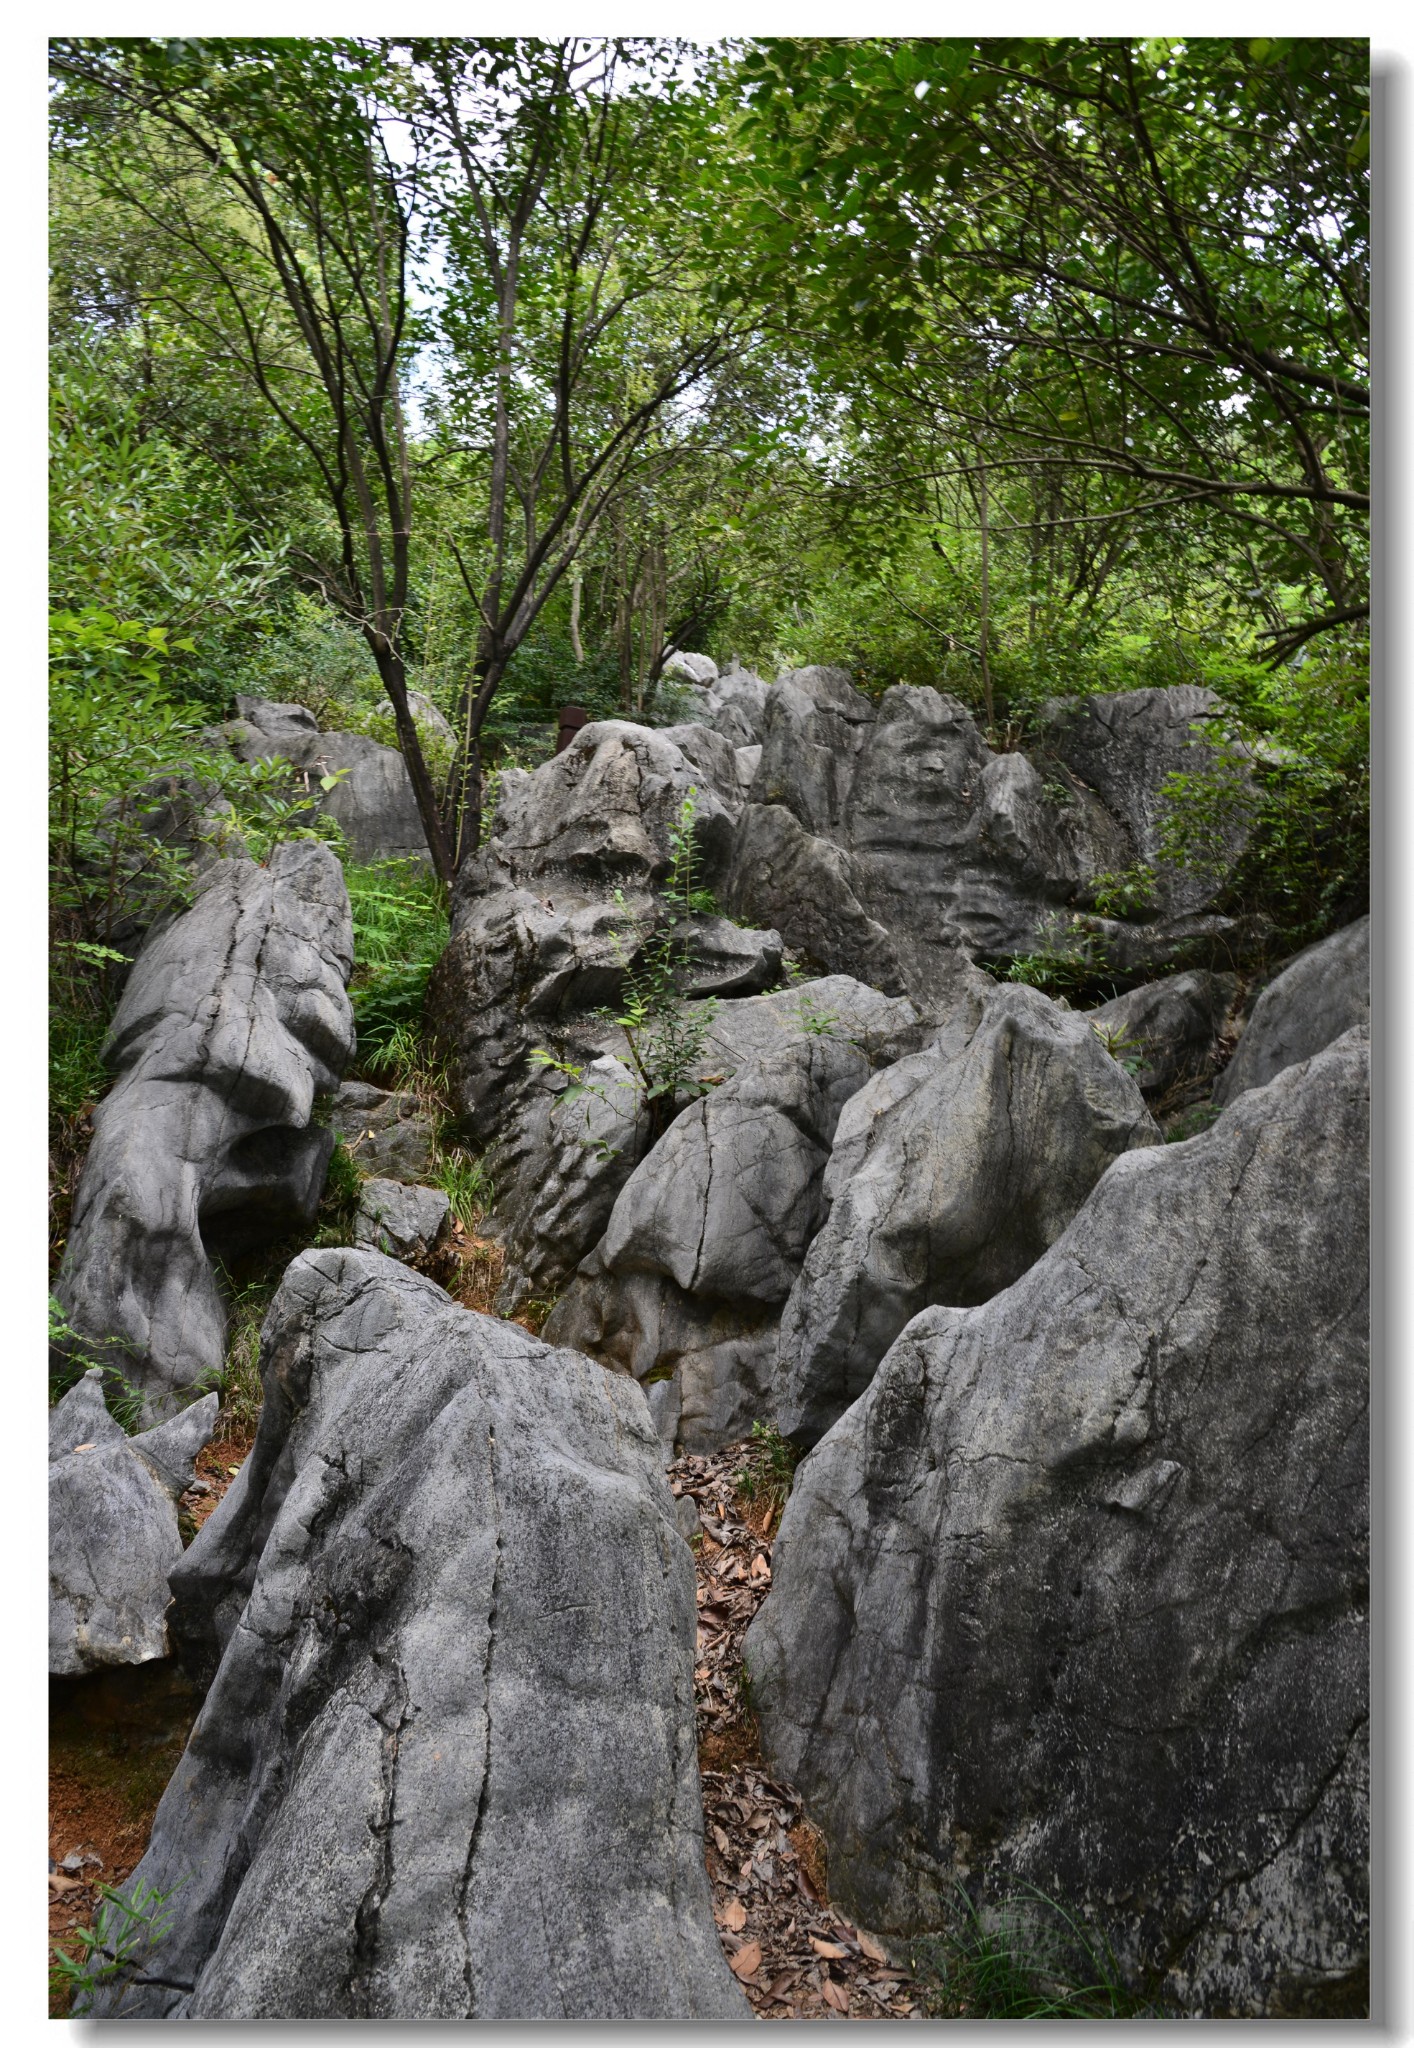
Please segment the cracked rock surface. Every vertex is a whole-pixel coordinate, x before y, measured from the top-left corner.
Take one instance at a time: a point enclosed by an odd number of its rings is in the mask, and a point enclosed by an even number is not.
[[[49,1412],[49,1668],[52,1675],[71,1676],[108,1666],[140,1664],[168,1655],[169,1574],[183,1555],[176,1507],[192,1477],[195,1459],[214,1432],[220,1398],[213,1392],[164,1424],[130,1439],[110,1416],[103,1400],[101,1371],[92,1368]]]
[[[451,1050],[455,1102],[477,1144],[499,1143],[517,1121],[537,1074],[528,1054],[540,1045],[578,1063],[623,1049],[594,1011],[618,999],[643,935],[666,914],[661,892],[672,868],[674,835],[689,791],[694,791],[695,882],[710,885],[724,873],[740,803],[733,750],[714,733],[693,727],[695,749],[731,787],[726,796],[666,733],[618,720],[586,724],[565,751],[532,773],[506,771],[488,843],[459,872],[453,899],[451,938],[429,985],[429,1006],[442,1042]],[[781,940],[775,931],[742,931],[713,915],[681,919],[694,994],[738,995],[768,987],[781,970]]]
[[[745,1643],[768,1764],[799,1788],[828,1839],[834,1893],[881,1932],[938,1926],[958,1877],[985,1900],[1027,1882],[1112,1931],[1124,1969],[1177,2009],[1214,2015],[1358,2014],[1368,1997],[1367,1634],[1368,1574],[1368,1041],[1358,1029],[1234,1103],[1204,1136],[1119,1157],[1059,1241],[1013,1286],[978,1308],[927,1308],[898,1337],[867,1390],[800,1467],[775,1546],[773,1588]]]
[[[603,1233],[544,1327],[548,1337],[602,1359],[644,1381],[664,1441],[697,1451],[715,1449],[774,1411],[771,1382],[778,1318],[824,1210],[820,1183],[843,1105],[865,1085],[874,1065],[915,1046],[925,1026],[916,1006],[838,975],[759,998],[720,1005],[703,1058],[719,1082],[677,1117],[663,1138],[619,1184]]]
[[[1229,1065],[1219,1079],[1214,1099],[1226,1105],[1245,1091],[1263,1086],[1288,1065],[1307,1059],[1345,1031],[1368,1022],[1370,1002],[1370,920],[1367,914],[1302,952],[1261,993]]]
[[[876,1075],[851,1098],[841,1115],[820,1191],[829,1214],[810,1245],[781,1317],[773,1403],[780,1428],[800,1441],[815,1442],[867,1385],[884,1353],[911,1317],[932,1304],[975,1305],[1010,1285],[1054,1243],[1114,1159],[1161,1140],[1135,1083],[1104,1050],[1088,1022],[1030,987],[1003,985],[959,1005],[929,1047]]]
[[[83,1169],[56,1294],[90,1353],[110,1361],[143,1391],[149,1417],[170,1414],[180,1391],[224,1366],[227,1314],[209,1252],[230,1252],[313,1221],[333,1144],[333,1131],[310,1123],[316,1094],[334,1089],[354,1049],[354,1024],[345,986],[352,968],[352,926],[342,870],[334,854],[320,843],[294,842],[278,845],[263,868],[247,858],[215,862],[199,880],[195,903],[149,939],[130,974],[103,1049],[115,1083],[93,1113],[93,1141]]]
[[[192,1667],[220,1663],[134,1879],[166,1889],[184,1877],[180,1910],[152,1981],[126,1989],[124,2015],[201,2018],[742,2019],[748,2012],[717,1943],[704,1864],[693,1705],[694,1576],[641,1392],[626,1378],[456,1305],[430,1282],[374,1252],[306,1252],[288,1270],[263,1332],[264,1411],[252,1455],[174,1575],[175,1627]]]
[[[304,706],[241,696],[237,698],[238,719],[225,728],[237,753],[244,759],[285,759],[301,776],[313,808],[328,811],[345,833],[351,859],[364,863],[396,858],[428,858],[426,840],[410,779],[401,752],[360,734],[319,731],[313,715]],[[445,724],[425,698],[422,714],[414,707],[414,722],[434,730],[432,720]],[[321,787],[323,777],[337,776],[328,792]]]

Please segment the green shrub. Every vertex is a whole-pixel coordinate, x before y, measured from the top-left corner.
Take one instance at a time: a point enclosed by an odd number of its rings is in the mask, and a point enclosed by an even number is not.
[[[445,891],[427,864],[416,858],[345,867],[353,919],[355,969],[350,988],[362,1064],[374,1067],[408,1056],[408,1047],[420,1039],[425,993],[431,970],[447,943],[449,927]]]
[[[1015,2020],[1043,2018],[1126,2019],[1163,2016],[1158,2006],[1128,1987],[1107,1935],[1094,1931],[1041,1891],[1025,1885],[988,1911],[977,1906],[959,1882],[954,1920],[944,1931],[915,1938],[908,1955],[930,2016]]]

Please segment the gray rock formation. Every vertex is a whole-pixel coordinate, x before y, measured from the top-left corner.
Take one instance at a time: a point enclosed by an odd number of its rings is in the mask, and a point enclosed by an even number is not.
[[[762,757],[752,786],[755,802],[784,805],[810,834],[846,843],[846,821],[855,765],[875,716],[875,707],[853,685],[845,669],[814,667],[786,673],[770,690],[765,709]]]
[[[49,1412],[49,1668],[51,1675],[72,1676],[111,1666],[143,1663],[168,1655],[169,1574],[183,1556],[176,1505],[192,1478],[195,1459],[215,1429],[220,1399],[214,1392],[160,1426],[129,1439],[110,1417],[102,1399],[102,1372],[93,1368]]]
[[[445,1236],[450,1224],[450,1203],[446,1194],[437,1188],[404,1184],[398,1180],[374,1179],[362,1184],[353,1230],[354,1244],[412,1262],[427,1256]]]
[[[535,1074],[528,1055],[540,1045],[576,1062],[623,1050],[595,1010],[616,1001],[648,935],[666,914],[660,892],[672,869],[675,836],[690,792],[693,796],[694,884],[709,885],[722,874],[741,800],[724,801],[679,747],[662,733],[618,720],[584,726],[566,751],[533,773],[505,776],[489,842],[457,878],[451,940],[429,983],[429,1009],[442,1040],[452,1051],[454,1098],[476,1144],[499,1142],[514,1121]],[[779,973],[782,943],[776,931],[745,932],[714,915],[680,919],[684,952],[696,966],[682,977],[683,994],[736,994],[760,988]]]
[[[1366,915],[1302,952],[1261,993],[1231,1061],[1219,1079],[1213,1096],[1221,1104],[1231,1103],[1245,1090],[1263,1086],[1289,1065],[1306,1059],[1350,1028],[1368,1022],[1370,999],[1370,919]]]
[[[800,1788],[828,1839],[833,1894],[885,1933],[943,1924],[957,1878],[988,1901],[1029,1883],[1110,1932],[1127,1973],[1175,2009],[1214,2015],[1354,2014],[1367,1989],[1368,1046],[1358,1031],[1237,1101],[1205,1136],[1117,1159],[1062,1237],[1015,1285],[980,1308],[928,1308],[899,1336],[869,1388],[799,1469],[773,1555],[774,1587],[747,1638],[747,1663],[770,1765]]]
[[[348,897],[337,858],[323,845],[301,841],[277,846],[265,868],[245,859],[216,862],[200,881],[195,903],[148,942],[130,974],[103,1051],[117,1079],[94,1113],[94,1136],[81,1179],[56,1294],[91,1353],[112,1363],[144,1391],[149,1416],[170,1413],[176,1394],[225,1363],[226,1310],[211,1260],[314,1220],[334,1133],[309,1121],[316,1094],[333,1089],[354,1047],[353,1019],[345,987],[353,960]]]
[[[530,1300],[554,1300],[606,1230],[613,1204],[647,1144],[647,1121],[628,1065],[610,1054],[587,1063],[584,1092],[565,1103],[568,1077],[543,1071],[491,1160],[491,1183],[506,1194],[496,1202],[495,1223],[505,1248],[505,1268],[495,1304],[502,1314],[514,1314]]]
[[[782,1316],[774,1388],[775,1417],[784,1433],[815,1442],[866,1387],[890,1344],[913,1316],[934,1303],[968,1306],[985,1301],[1016,1280],[1055,1242],[1115,1158],[1162,1141],[1133,1080],[1107,1055],[1087,1021],[1027,987],[1002,986],[959,1007],[929,1047],[874,1076],[843,1109],[823,1183],[829,1218],[814,1238]]]
[[[662,674],[665,679],[678,680],[707,688],[716,683],[719,673],[717,663],[709,656],[678,649],[669,655],[663,665]]]
[[[753,801],[745,809],[735,837],[733,859],[721,893],[731,912],[757,925],[771,925],[806,964],[820,974],[851,976],[892,994],[902,993],[904,984],[893,936],[864,910],[857,891],[858,878],[851,855],[832,841],[809,833],[786,806]]]
[[[771,690],[757,675],[734,664],[725,673],[718,675],[694,692],[694,718],[723,736],[736,748],[759,746],[763,738],[766,708]]]
[[[898,685],[873,704],[837,669],[811,669],[785,676],[765,694],[761,747],[725,888],[731,909],[779,930],[788,947],[829,970],[897,976],[920,998],[944,1002],[956,984],[958,951],[998,961],[1043,950],[1057,941],[1104,956],[1108,970],[1135,978],[1181,967],[1223,965],[1252,935],[1240,923],[1207,910],[1244,847],[1252,796],[1245,756],[1217,742],[1224,713],[1211,692],[1183,688],[1132,693],[1055,706],[1034,755],[990,752],[965,706],[940,691]],[[1097,878],[1157,860],[1168,774],[1223,773],[1232,782],[1232,816],[1211,862],[1160,876],[1152,909],[1139,922],[1093,915]]]
[[[916,1043],[924,1025],[915,1007],[840,977],[750,1001],[720,1005],[702,1063],[724,1077],[679,1117],[620,1187],[602,1237],[545,1324],[547,1339],[587,1352],[643,1380],[664,1439],[693,1451],[715,1448],[771,1414],[775,1334],[780,1313],[823,1212],[821,1178],[842,1106],[868,1080],[872,1060],[895,1058]]]
[[[1144,1095],[1160,1095],[1181,1082],[1211,1078],[1221,1037],[1227,1027],[1238,990],[1237,976],[1200,970],[1145,984],[1083,1014],[1102,1040],[1123,1061],[1139,1061],[1135,1076]]]
[[[743,2019],[748,2012],[717,1941],[703,1859],[692,1697],[694,1577],[641,1393],[625,1378],[455,1305],[429,1281],[371,1252],[306,1252],[288,1271],[265,1324],[265,1406],[253,1454],[174,1574],[175,1622],[188,1660],[217,1670],[132,1882],[181,1888],[181,1907],[150,1982],[100,1997],[93,2012],[195,2019]]]
[[[1245,749],[1225,741],[1225,709],[1212,691],[1192,684],[1083,698],[1049,705],[1043,750],[1068,765],[1126,827],[1137,859],[1156,868],[1160,908],[1171,916],[1205,909],[1242,853],[1256,808]],[[1181,866],[1169,866],[1159,859],[1166,805],[1162,787],[1170,773],[1219,777],[1229,786],[1230,814],[1219,835],[1221,844],[1206,867],[1195,851]]]
[[[330,1127],[342,1140],[361,1171],[369,1176],[412,1182],[423,1180],[432,1170],[435,1150],[433,1120],[421,1111],[417,1096],[409,1091],[386,1091],[367,1083],[353,1080],[342,1083],[330,1111]]]
[[[427,855],[426,841],[406,767],[399,752],[362,735],[319,731],[312,714],[304,707],[239,696],[237,703],[240,724],[227,729],[235,750],[243,759],[285,759],[297,772],[313,808],[326,810],[343,829],[351,858],[359,862]],[[328,792],[322,790],[321,779],[335,773],[339,778]]]

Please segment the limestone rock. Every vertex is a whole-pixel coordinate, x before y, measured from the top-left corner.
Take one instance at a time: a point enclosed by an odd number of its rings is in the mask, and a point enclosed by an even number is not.
[[[1200,970],[1143,984],[1083,1014],[1109,1050],[1118,1046],[1117,1058],[1140,1061],[1135,1077],[1144,1095],[1160,1095],[1185,1079],[1210,1077],[1218,1047],[1237,995],[1237,976]]]
[[[181,1910],[162,1949],[161,1979],[127,1989],[124,2015],[197,2019],[745,2019],[748,2010],[720,1952],[704,1866],[692,1699],[694,1577],[641,1393],[626,1379],[454,1304],[428,1280],[371,1252],[306,1252],[289,1268],[264,1327],[265,1406],[253,1454],[174,1574],[174,1625],[194,1669],[220,1663],[133,1880],[166,1890],[182,1878]],[[92,2007],[98,2017],[118,2003],[108,1991]]]
[[[1350,1028],[1368,1021],[1370,998],[1370,919],[1366,915],[1297,955],[1260,995],[1234,1055],[1213,1092],[1218,1103],[1229,1104],[1247,1089],[1263,1086],[1288,1065],[1304,1060]]]
[[[900,685],[886,691],[859,755],[848,801],[847,834],[861,898],[869,912],[889,931],[911,989],[921,990],[949,977],[958,944],[983,957],[1007,957],[1034,951],[1043,926],[1073,901],[1096,872],[1124,866],[1130,858],[1125,834],[1098,802],[1076,786],[1059,796],[1022,753],[991,754],[963,704],[939,691]]]
[[[374,1179],[362,1184],[354,1226],[354,1243],[409,1262],[428,1256],[446,1233],[450,1223],[450,1203],[446,1194],[438,1188],[405,1184],[396,1180]]]
[[[1043,747],[1076,773],[1127,828],[1137,859],[1156,868],[1160,907],[1171,916],[1202,910],[1210,904],[1242,854],[1256,809],[1244,750],[1223,742],[1224,707],[1212,691],[1192,684],[1088,697],[1049,705]],[[1230,785],[1230,815],[1220,833],[1221,849],[1209,866],[1193,858],[1176,868],[1159,859],[1165,808],[1163,785],[1171,773],[1219,775]]]
[[[386,1091],[368,1083],[353,1080],[343,1082],[330,1109],[330,1124],[364,1175],[408,1182],[422,1181],[432,1170],[435,1151],[435,1133],[432,1121],[420,1108],[417,1096],[409,1091]]]
[[[105,1667],[146,1662],[168,1655],[169,1574],[183,1556],[176,1504],[192,1478],[195,1459],[215,1429],[220,1399],[214,1392],[158,1427],[129,1439],[111,1418],[103,1403],[100,1371],[90,1370],[50,1412],[49,1515],[49,1668],[52,1675],[71,1676]]]
[[[987,1900],[1029,1883],[1109,1932],[1132,1982],[1152,1971],[1160,1999],[1182,2010],[1216,2015],[1353,2014],[1367,1995],[1368,1043],[1356,1030],[1237,1101],[1204,1136],[1118,1158],[1061,1238],[1016,1284],[981,1307],[926,1309],[898,1338],[867,1390],[799,1469],[773,1554],[774,1587],[746,1640],[748,1666],[770,1766],[799,1786],[829,1843],[832,1892],[873,1930],[899,1932],[942,1924],[956,1878]]]
[[[665,659],[662,669],[663,677],[709,688],[717,682],[719,672],[716,662],[706,655],[685,651],[675,651]]]
[[[227,1255],[314,1220],[334,1135],[310,1121],[316,1094],[333,1090],[352,1051],[355,1031],[345,985],[352,965],[352,928],[342,870],[329,848],[308,841],[279,845],[264,868],[247,859],[218,862],[200,880],[194,905],[148,940],[130,975],[104,1047],[115,1085],[94,1112],[94,1135],[79,1188],[56,1294],[91,1353],[110,1360],[144,1392],[150,1416],[170,1413],[177,1392],[225,1364],[226,1311],[209,1254]]]
[[[426,839],[402,754],[360,734],[318,731],[312,714],[300,705],[269,704],[264,700],[242,697],[237,700],[242,719],[257,729],[255,738],[236,736],[236,750],[244,758],[286,759],[299,774],[313,807],[326,810],[343,829],[352,859],[362,862],[427,855]],[[338,779],[327,793],[321,787],[322,777],[337,774]]]
[[[729,854],[735,799],[729,808],[680,748],[658,731],[621,720],[607,720],[584,725],[566,750],[530,774],[504,779],[488,842],[458,875],[453,907],[454,934],[472,902],[494,890],[534,888],[543,898],[609,896],[615,887],[643,894],[665,881],[672,862],[672,842],[689,790],[695,790],[694,842],[698,855],[698,882],[709,887]]]
[[[694,1451],[716,1448],[771,1413],[776,1322],[822,1215],[821,1178],[842,1107],[868,1078],[871,1063],[838,1013],[800,991],[789,1008],[785,992],[755,1004],[722,1005],[716,1044],[727,1056],[728,1077],[678,1117],[621,1187],[601,1240],[544,1326],[548,1338],[597,1356],[649,1384],[655,1417],[666,1438]]]
[[[932,1304],[973,1305],[1009,1286],[1054,1243],[1111,1163],[1132,1149],[1162,1142],[1133,1080],[1106,1054],[1088,1023],[1029,987],[1004,986],[959,1007],[929,1047],[874,1076],[844,1107],[822,1186],[829,1217],[812,1242],[782,1317],[775,1385],[776,1418],[783,1432],[813,1443],[866,1387],[883,1355],[911,1317]]]
[[[845,669],[814,666],[785,674],[773,685],[766,700],[762,755],[752,789],[756,802],[783,805],[810,834],[843,841],[854,765],[875,715],[874,705],[854,687]]]
[[[862,906],[856,888],[857,878],[851,856],[832,841],[809,833],[786,806],[752,800],[744,812],[735,837],[733,860],[721,894],[732,912],[756,924],[777,928],[786,944],[820,974],[852,976],[890,994],[901,994],[904,985],[893,938]]]
[[[513,1314],[530,1300],[553,1300],[604,1233],[614,1202],[647,1143],[647,1122],[629,1066],[610,1054],[587,1062],[584,1092],[568,1102],[562,1099],[569,1085],[564,1077],[545,1073],[527,1094],[524,1105],[491,1160],[492,1185],[507,1192],[496,1204],[496,1224],[505,1248],[505,1268],[495,1304],[501,1314]]]
[[[585,725],[565,752],[531,774],[504,778],[489,841],[458,877],[451,940],[429,983],[429,1011],[452,1058],[456,1106],[479,1146],[501,1141],[535,1079],[528,1055],[541,1045],[576,1063],[622,1049],[594,1011],[617,1000],[648,936],[670,912],[658,893],[673,867],[673,843],[689,791],[694,793],[695,882],[709,887],[725,861],[741,799],[722,800],[682,750],[662,733],[620,720]],[[776,931],[740,931],[718,916],[680,918],[682,944],[697,966],[683,977],[684,994],[736,994],[768,985],[780,973],[782,941]],[[734,757],[723,741],[718,766],[735,781]],[[714,734],[688,729],[710,743]]]

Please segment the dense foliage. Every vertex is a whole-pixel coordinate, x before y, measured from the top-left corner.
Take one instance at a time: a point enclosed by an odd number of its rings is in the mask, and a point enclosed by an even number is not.
[[[788,39],[698,50],[668,39],[58,39],[54,53],[53,356],[54,854],[67,1107],[82,1101],[135,887],[150,910],[186,887],[192,834],[153,838],[142,788],[185,777],[259,848],[284,792],[216,762],[200,733],[243,690],[306,701],[322,720],[402,747],[441,879],[476,845],[499,762],[542,759],[557,706],[671,719],[665,660],[679,646],[764,668],[840,661],[873,693],[902,680],[962,696],[999,747],[1023,743],[1037,707],[1052,696],[1193,680],[1219,688],[1257,765],[1261,815],[1231,902],[1265,911],[1288,948],[1358,909],[1365,882],[1368,552],[1368,80],[1364,43],[1324,39]],[[1173,792],[1174,851],[1197,859],[1218,784]],[[423,690],[452,721],[453,753],[429,752],[408,703]]]

